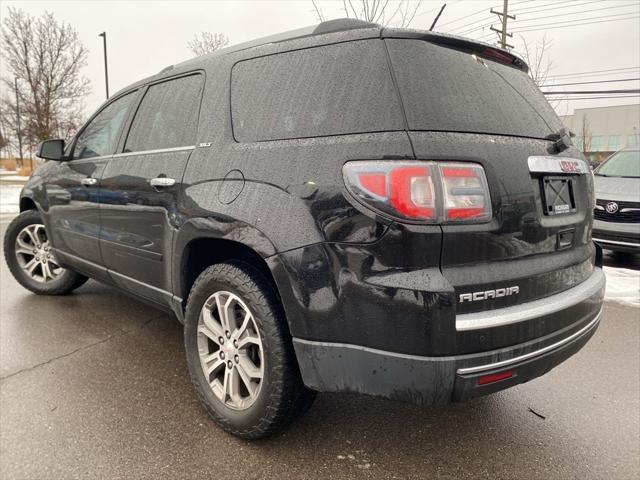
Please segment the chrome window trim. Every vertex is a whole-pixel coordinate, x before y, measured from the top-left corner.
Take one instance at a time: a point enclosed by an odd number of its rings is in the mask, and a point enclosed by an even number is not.
[[[457,374],[462,375],[472,374],[497,369],[521,362],[544,354],[557,349],[574,340],[586,333],[597,325],[601,319],[603,307],[601,307],[594,319],[590,321],[587,325],[571,335],[559,341],[538,350],[512,358],[498,362],[471,367],[457,369]]]
[[[605,244],[611,244],[623,246],[640,247],[640,243],[627,242],[610,240],[597,238],[592,238],[593,241]]]
[[[602,269],[596,267],[590,277],[585,281],[563,292],[540,299],[509,307],[459,315],[456,318],[456,331],[469,331],[503,326],[526,321],[560,311],[586,300],[604,288],[606,280]]]
[[[112,158],[120,158],[138,155],[143,155],[165,153],[169,153],[174,152],[194,150],[197,147],[193,146],[183,146],[179,147],[175,147],[169,148],[148,150],[142,151],[129,152],[125,152],[113,155]]]
[[[590,170],[588,166],[584,160],[577,158],[546,156],[530,156],[528,159],[528,165],[530,172],[543,173],[578,174],[587,174]],[[569,172],[563,170],[561,162],[577,162],[579,167],[579,171]]]

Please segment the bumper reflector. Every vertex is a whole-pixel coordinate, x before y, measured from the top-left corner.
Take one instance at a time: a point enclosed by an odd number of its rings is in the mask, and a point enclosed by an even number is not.
[[[512,369],[507,371],[501,372],[493,374],[486,375],[479,377],[477,381],[478,385],[485,385],[493,383],[510,378],[514,377]]]

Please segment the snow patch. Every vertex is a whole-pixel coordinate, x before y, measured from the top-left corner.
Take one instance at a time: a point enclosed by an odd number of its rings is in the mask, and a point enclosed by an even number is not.
[[[6,214],[7,213],[19,213],[19,196],[21,191],[23,187],[22,185],[0,185],[0,213]]]
[[[640,271],[622,268],[604,266],[603,269],[606,276],[606,285],[605,300],[612,301],[634,306],[640,306]]]

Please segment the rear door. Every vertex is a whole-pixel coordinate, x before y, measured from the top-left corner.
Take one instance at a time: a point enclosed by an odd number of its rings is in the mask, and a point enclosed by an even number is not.
[[[477,312],[515,305],[561,292],[587,279],[593,270],[594,247],[591,241],[592,209],[592,177],[578,150],[572,147],[559,153],[553,153],[553,142],[545,138],[557,133],[563,127],[549,104],[525,72],[513,65],[502,64],[492,57],[467,51],[459,44],[454,48],[416,39],[387,39],[392,63],[406,111],[410,137],[418,159],[463,161],[483,165],[491,193],[493,217],[489,223],[442,225],[441,270],[455,289],[458,313]],[[563,324],[545,325],[541,323],[511,327],[511,333],[497,328],[460,335],[459,348],[489,349],[542,335],[551,330],[561,328]]]
[[[60,260],[67,265],[101,279],[107,278],[99,248],[100,214],[99,209],[102,174],[111,156],[115,152],[127,115],[134,103],[137,93],[132,92],[113,99],[90,120],[78,135],[68,161],[59,163],[54,174],[49,177],[46,187],[49,209],[47,214],[49,222],[52,241]]]
[[[183,174],[195,144],[204,74],[196,73],[166,80],[149,85],[133,118],[121,152],[114,156],[105,169],[101,185],[103,193],[101,209],[102,223],[100,247],[104,262],[114,282],[121,287],[160,303],[168,303],[171,297],[171,250],[173,235],[181,222],[177,206]]]

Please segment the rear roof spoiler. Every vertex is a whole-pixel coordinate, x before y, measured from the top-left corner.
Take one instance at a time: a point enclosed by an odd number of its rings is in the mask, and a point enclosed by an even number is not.
[[[475,41],[460,37],[432,32],[415,30],[384,28],[381,33],[381,38],[396,38],[417,39],[462,51],[474,54],[480,57],[495,61],[504,64],[509,65],[522,71],[528,73],[529,69],[525,62],[519,57],[508,51],[482,42]]]

